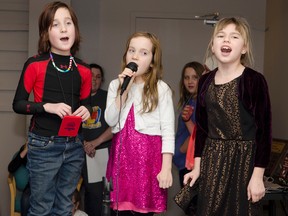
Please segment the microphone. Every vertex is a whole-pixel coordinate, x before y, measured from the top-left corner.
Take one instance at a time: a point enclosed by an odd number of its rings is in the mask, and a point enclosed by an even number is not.
[[[121,87],[120,95],[124,94],[123,93],[126,89],[131,79],[132,78],[128,76],[127,75],[124,79],[123,83]],[[137,72],[138,68],[138,66],[135,62],[131,62],[127,64],[126,67],[127,68],[128,68],[134,72]]]

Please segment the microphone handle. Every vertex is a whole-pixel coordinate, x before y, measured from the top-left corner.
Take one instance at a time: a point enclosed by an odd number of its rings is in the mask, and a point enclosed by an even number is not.
[[[121,90],[120,95],[122,95],[126,89],[131,79],[132,78],[128,76],[127,75],[124,79],[123,83],[121,87]]]

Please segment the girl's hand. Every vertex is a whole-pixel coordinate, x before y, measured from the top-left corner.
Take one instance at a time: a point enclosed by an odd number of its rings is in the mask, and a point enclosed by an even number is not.
[[[121,74],[118,75],[118,77],[120,81],[121,84],[121,86],[124,80],[124,78],[128,76],[129,77],[131,77],[136,73],[134,72],[130,69],[128,68],[124,68],[124,69]]]
[[[157,179],[159,183],[159,187],[163,189],[166,189],[172,186],[173,181],[172,177],[172,173],[171,170],[167,169],[163,170],[163,168],[157,176]]]
[[[264,169],[260,168],[255,167],[247,188],[248,201],[249,200],[250,200],[254,203],[257,202],[262,199],[265,195],[265,188],[263,178]],[[260,171],[262,173],[259,173],[259,169]],[[257,170],[258,168],[258,172]]]
[[[184,175],[184,179],[183,183],[186,184],[187,184],[189,179],[191,179],[190,186],[191,188],[199,177],[200,175],[200,170],[195,168],[192,171]]]
[[[64,103],[47,103],[43,105],[44,109],[47,113],[50,113],[58,115],[61,119],[65,116],[67,115],[71,115],[71,107],[68,105]]]
[[[181,115],[184,122],[189,121],[194,111],[194,107],[193,107],[189,105],[185,105],[185,106],[182,111],[182,114]]]
[[[118,75],[118,76],[120,83],[121,87],[122,85],[125,77],[131,77],[131,79],[125,91],[124,92],[126,91],[127,92],[129,91],[131,84],[132,84],[135,77],[134,74],[136,73],[134,72],[130,69],[129,68],[125,68],[122,73]]]
[[[72,115],[76,116],[80,116],[82,119],[82,121],[86,121],[90,116],[90,113],[88,109],[84,106],[80,106]]]

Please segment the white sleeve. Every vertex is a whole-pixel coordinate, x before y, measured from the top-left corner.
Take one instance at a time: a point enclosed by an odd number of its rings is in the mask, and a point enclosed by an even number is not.
[[[161,83],[159,87],[159,102],[158,104],[159,108],[160,120],[160,124],[162,139],[162,153],[170,153],[174,154],[175,144],[175,117],[173,100],[172,95],[172,91],[166,83],[162,82]]]
[[[110,127],[112,127],[116,125],[118,121],[119,116],[119,112],[117,107],[116,104],[116,100],[119,84],[120,84],[118,79],[116,79],[110,82],[108,90],[106,107],[104,116],[105,120]]]

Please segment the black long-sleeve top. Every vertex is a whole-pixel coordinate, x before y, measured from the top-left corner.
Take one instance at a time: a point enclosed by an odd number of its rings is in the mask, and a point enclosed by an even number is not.
[[[75,58],[76,65],[73,61],[71,71],[63,73],[56,70],[53,65],[48,52],[44,54],[31,57],[25,63],[18,85],[13,102],[13,109],[16,113],[29,115],[32,114],[33,116],[30,123],[29,131],[41,136],[54,136],[58,134],[61,122],[61,118],[55,114],[45,112],[43,105],[46,103],[65,103],[72,107],[72,112],[82,105],[85,106],[92,114],[91,101],[91,80],[92,78],[91,71],[88,65],[84,63],[79,59]],[[56,65],[63,69],[68,69],[69,61],[70,56],[62,56],[53,53],[53,58]],[[29,101],[29,96],[33,90],[34,101]]]
[[[254,118],[256,131],[255,137],[256,149],[254,167],[267,167],[270,158],[272,138],[272,120],[270,98],[267,84],[265,78],[261,73],[257,72],[250,68],[246,67],[240,79],[238,90],[238,98],[245,108]],[[196,114],[196,118],[197,128],[195,144],[195,157],[201,157],[202,153],[208,133],[208,120],[207,111],[205,103],[205,96],[210,83],[214,80],[218,67],[216,69],[202,76],[199,81]]]

